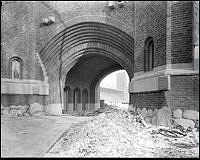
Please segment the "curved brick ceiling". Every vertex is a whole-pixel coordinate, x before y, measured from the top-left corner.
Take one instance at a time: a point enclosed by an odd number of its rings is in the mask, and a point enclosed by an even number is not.
[[[123,66],[123,64],[127,68],[131,68],[131,73],[133,69],[134,47],[134,39],[130,36],[124,32],[117,28],[106,24],[94,22],[83,22],[85,23],[80,23],[67,28],[62,31],[51,39],[44,47],[40,52],[41,59],[47,70],[53,66],[55,68],[60,66],[58,65],[61,59],[62,61],[62,69],[66,69],[65,68],[69,62],[70,57],[75,57],[77,53],[77,55],[82,55],[86,54],[88,49],[92,49],[98,51],[98,52],[111,57],[117,61],[122,61],[118,62]],[[108,51],[108,47],[113,53],[111,54],[103,52]],[[102,51],[100,51],[98,44],[102,44]],[[76,48],[76,52],[72,52],[74,48]],[[80,47],[84,45],[86,47]],[[74,58],[71,58],[72,62]],[[120,59],[121,56],[121,60]]]

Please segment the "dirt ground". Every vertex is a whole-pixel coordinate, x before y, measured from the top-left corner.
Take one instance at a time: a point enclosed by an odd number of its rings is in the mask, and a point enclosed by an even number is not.
[[[63,133],[65,131],[74,123],[76,123],[87,120],[87,119],[91,119],[93,117],[85,117],[63,116],[42,116],[40,117],[1,117],[1,157],[42,157],[52,145]]]

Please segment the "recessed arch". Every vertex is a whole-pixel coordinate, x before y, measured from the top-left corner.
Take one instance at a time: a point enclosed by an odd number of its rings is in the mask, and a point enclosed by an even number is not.
[[[88,90],[86,89],[85,88],[82,92],[82,110],[85,111],[87,110],[88,100],[89,96],[88,98]]]
[[[21,58],[15,56],[15,57],[10,58],[9,63],[9,75],[10,79],[22,79],[23,77],[23,62]]]
[[[66,28],[51,39],[46,45],[39,53],[42,61],[46,69],[49,79],[50,87],[53,87],[58,90],[61,89],[59,81],[68,85],[72,88],[76,88],[76,90],[73,89],[73,95],[72,95],[74,110],[80,110],[80,105],[84,104],[83,99],[83,92],[80,92],[80,89],[87,89],[88,93],[88,102],[91,104],[96,105],[97,99],[95,100],[92,95],[97,91],[96,85],[98,77],[100,78],[106,74],[103,72],[113,71],[113,67],[115,68],[117,65],[117,70],[121,69],[125,69],[130,77],[132,78],[134,74],[134,41],[133,37],[128,34],[123,30],[121,30],[117,27],[105,23],[90,21],[83,21],[85,22],[76,23]],[[93,70],[90,77],[86,71],[92,68]],[[52,95],[52,99],[56,98],[55,91]],[[86,74],[89,78],[81,78],[85,76]],[[87,59],[85,60],[88,61],[83,63],[83,59]],[[101,65],[105,63],[105,66]],[[60,100],[54,100],[57,101],[62,101]],[[87,63],[87,65],[83,64]],[[50,88],[50,92],[52,91]],[[77,86],[79,89],[78,91]],[[51,92],[50,95],[51,98]]]
[[[154,66],[154,49],[155,51],[154,46],[154,42],[153,37],[149,37],[145,40],[144,49],[144,71],[147,72],[145,71],[149,71],[153,70]]]
[[[51,66],[57,63],[56,67],[59,67],[58,64],[60,65],[60,60],[63,62],[61,66],[66,66],[66,61],[69,61],[69,58],[77,55],[78,56],[81,51],[85,53],[84,50],[91,49],[100,49],[105,50],[109,53],[112,53],[113,58],[117,57],[121,57],[120,59],[126,61],[122,64],[130,63],[128,65],[131,71],[129,72],[133,72],[134,52],[134,39],[129,35],[117,28],[113,26],[97,22],[85,22],[76,24],[67,28],[62,31],[50,40],[44,48],[40,52],[40,56],[47,70],[52,70],[53,67],[56,72],[59,69]],[[64,69],[66,68],[61,67]],[[73,61],[73,57],[72,60]]]
[[[72,91],[70,87],[71,86],[65,86],[64,91],[64,106],[63,111],[66,112],[70,110],[69,108],[71,103],[72,103]]]
[[[82,103],[81,102],[81,94],[80,89],[81,88],[77,87],[74,89],[73,96],[73,110],[76,111],[77,111],[78,107],[78,104]]]

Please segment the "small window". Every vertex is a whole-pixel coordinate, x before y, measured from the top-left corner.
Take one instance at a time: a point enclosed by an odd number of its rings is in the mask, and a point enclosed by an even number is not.
[[[10,59],[10,78],[13,79],[22,79],[22,60],[21,59],[17,57],[14,57]]]
[[[145,73],[146,71],[150,71],[153,70],[154,66],[154,42],[152,37],[150,37],[145,41],[144,52],[144,69]]]

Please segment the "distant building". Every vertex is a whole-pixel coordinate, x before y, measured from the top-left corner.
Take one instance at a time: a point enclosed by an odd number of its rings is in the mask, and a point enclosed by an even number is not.
[[[109,77],[113,80],[115,78],[112,78],[115,76],[116,80],[116,81],[109,82],[109,79],[105,79],[105,82],[103,79],[103,85],[101,85],[100,90],[100,98],[102,101],[103,99],[105,103],[120,106],[122,106],[122,103],[128,103],[129,101],[128,84],[128,76],[125,71],[124,72],[120,72],[114,73],[114,75],[111,75],[112,77]],[[113,85],[107,85],[106,87],[106,84],[108,84],[110,83]],[[116,87],[111,87],[114,86]]]

